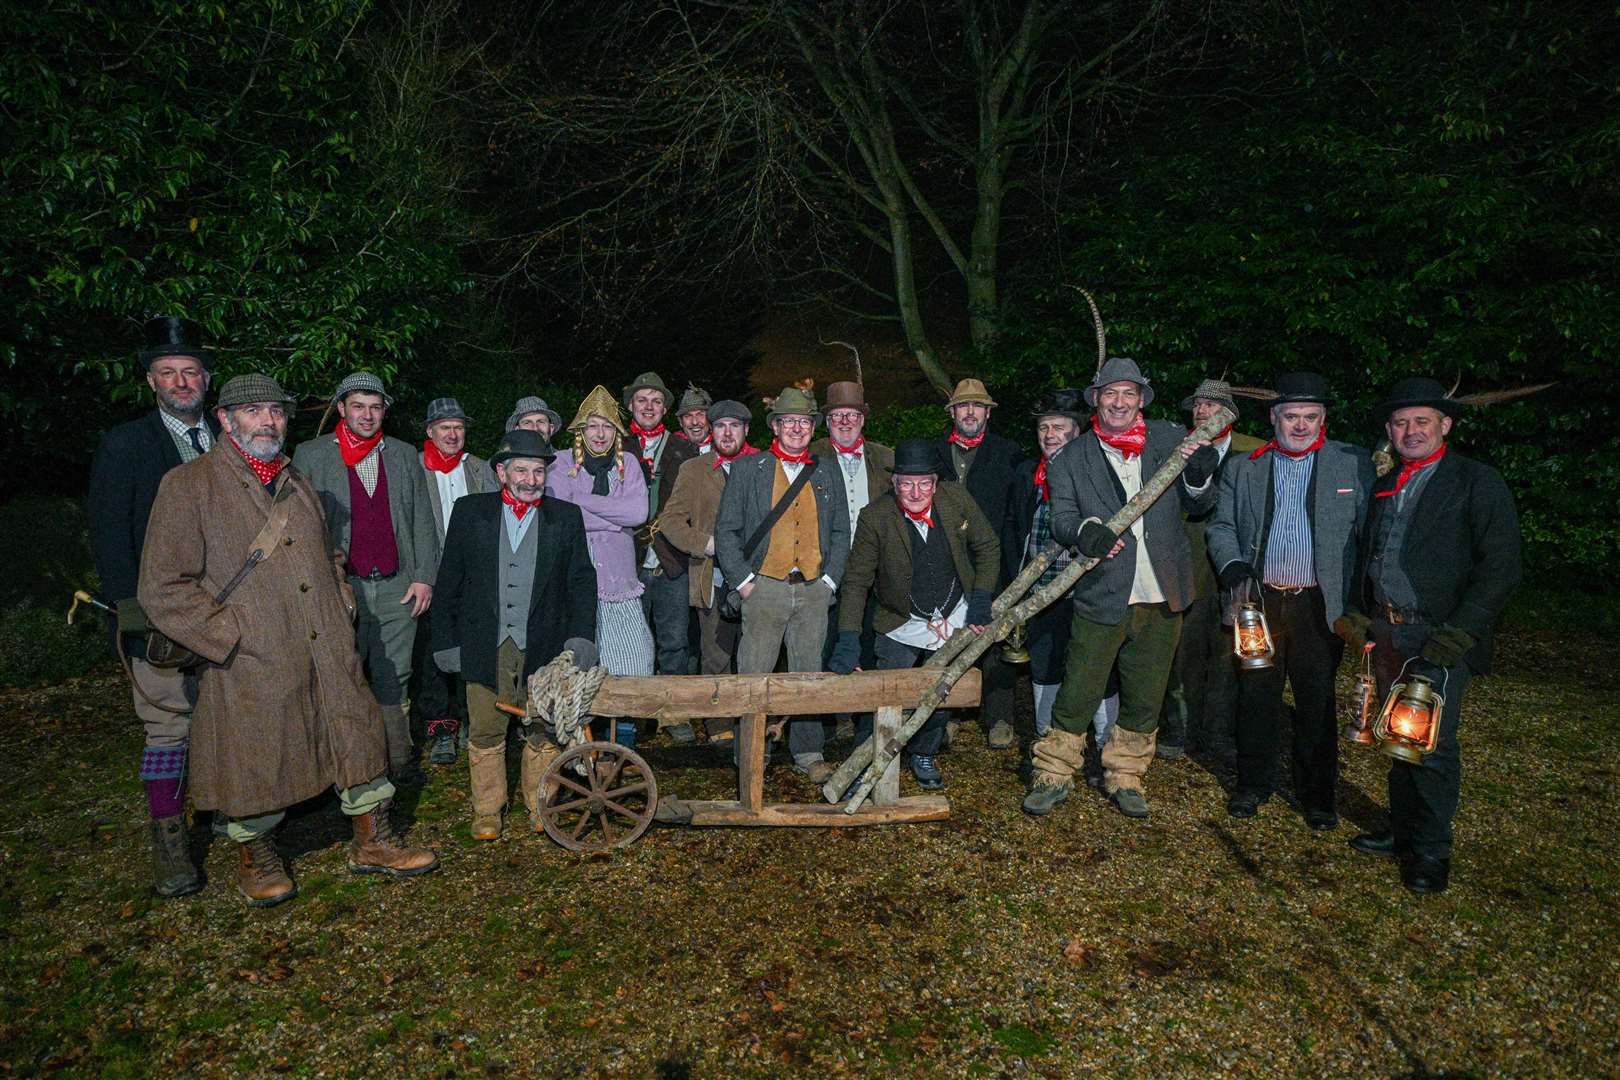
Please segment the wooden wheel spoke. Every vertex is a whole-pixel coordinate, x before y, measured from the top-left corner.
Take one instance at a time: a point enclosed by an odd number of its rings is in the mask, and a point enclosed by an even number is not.
[[[628,759],[617,757],[613,760],[611,770],[601,778],[599,790],[606,791],[618,777]]]
[[[564,803],[558,803],[544,808],[546,812],[557,814],[564,813],[586,805],[589,800],[583,797]]]
[[[607,799],[621,798],[627,795],[639,793],[647,790],[648,784],[644,781],[602,793],[603,797]]]
[[[575,793],[588,798],[593,792],[589,789],[562,775],[560,769],[558,774],[555,779],[560,785],[566,787]]]
[[[605,808],[609,809],[630,820],[633,824],[639,821],[645,815],[641,812],[634,811],[610,799],[605,800]]]
[[[616,838],[611,827],[607,810],[605,808],[597,813],[597,815],[604,838],[610,845],[615,842]]]
[[[581,836],[584,832],[586,827],[592,819],[592,814],[588,812],[581,814],[578,822],[570,835],[571,840],[578,841]]]

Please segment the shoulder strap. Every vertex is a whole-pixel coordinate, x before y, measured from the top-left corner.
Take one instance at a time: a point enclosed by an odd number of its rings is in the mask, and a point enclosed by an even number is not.
[[[243,566],[215,598],[217,603],[224,603],[258,563],[263,561],[281,541],[288,525],[292,507],[291,492],[296,474],[290,463],[283,471],[281,484],[274,497],[267,521],[255,539]]]
[[[819,462],[819,458],[811,457],[796,479],[790,484],[783,496],[773,507],[744,545],[742,551],[744,561],[749,560],[763,539],[780,519],[797,496],[810,479]]]

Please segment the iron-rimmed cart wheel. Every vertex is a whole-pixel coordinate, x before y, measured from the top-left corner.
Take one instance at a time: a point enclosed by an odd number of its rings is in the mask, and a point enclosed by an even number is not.
[[[561,846],[574,851],[600,851],[634,842],[651,825],[658,803],[657,785],[651,768],[636,752],[617,743],[592,741],[572,748],[555,757],[542,776],[541,791],[547,793],[540,815],[544,831]]]

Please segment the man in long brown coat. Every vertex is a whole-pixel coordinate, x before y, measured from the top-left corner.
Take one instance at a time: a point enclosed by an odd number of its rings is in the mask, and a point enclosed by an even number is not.
[[[159,488],[142,558],[138,597],[151,625],[202,658],[190,749],[193,800],[199,809],[217,809],[229,816],[228,835],[239,844],[238,888],[253,906],[268,906],[293,898],[297,891],[274,847],[272,835],[288,806],[336,787],[354,831],[347,858],[351,871],[409,876],[437,869],[434,853],[401,845],[388,816],[394,791],[386,776],[387,752],[381,709],[364,681],[353,639],[354,596],[343,573],[344,552],[332,549],[317,494],[281,451],[286,437],[288,397],[271,377],[245,374],[230,381],[221,393],[217,413],[224,435],[208,453],[168,473]],[[288,511],[285,527],[222,603],[218,596],[238,576],[272,514],[281,505]]]

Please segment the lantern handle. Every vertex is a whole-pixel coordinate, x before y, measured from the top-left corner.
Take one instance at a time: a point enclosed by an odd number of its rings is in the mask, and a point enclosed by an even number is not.
[[[1442,684],[1439,694],[1443,700],[1449,687],[1449,668],[1441,668],[1442,678]],[[1402,666],[1395,682],[1403,682],[1407,668],[1420,656],[1414,655],[1405,661]]]

